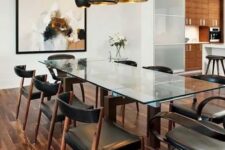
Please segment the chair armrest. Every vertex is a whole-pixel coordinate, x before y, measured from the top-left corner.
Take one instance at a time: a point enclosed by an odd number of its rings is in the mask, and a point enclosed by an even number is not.
[[[167,138],[165,136],[161,135],[155,130],[153,121],[156,119],[160,119],[161,118],[176,122],[177,123],[184,127],[195,131],[206,136],[222,141],[225,141],[225,132],[221,132],[212,128],[209,127],[205,125],[199,121],[186,117],[176,113],[168,112],[161,112],[156,115],[150,120],[150,132],[159,140],[165,142],[167,142]]]
[[[218,96],[215,96],[207,98],[206,99],[199,103],[198,107],[197,108],[198,121],[199,120],[203,119],[201,118],[202,114],[202,111],[206,105],[210,102],[214,100],[221,100],[225,101],[225,97]]]

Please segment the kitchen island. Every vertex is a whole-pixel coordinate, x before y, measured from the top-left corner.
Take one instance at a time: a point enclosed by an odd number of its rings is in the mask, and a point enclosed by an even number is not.
[[[208,55],[215,55],[224,56],[225,58],[225,44],[223,43],[219,44],[203,44],[202,47],[202,74],[205,74],[208,62],[208,58],[207,60],[206,57]],[[220,62],[219,66],[220,64],[219,68],[220,66],[219,71],[220,69],[220,75],[224,75],[223,70]],[[212,72],[212,64],[211,62],[209,69],[208,74],[211,74]],[[217,67],[215,66],[214,74],[217,74]]]

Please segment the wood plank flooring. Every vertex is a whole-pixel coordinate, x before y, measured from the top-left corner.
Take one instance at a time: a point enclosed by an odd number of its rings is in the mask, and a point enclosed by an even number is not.
[[[39,107],[40,100],[35,100],[31,102],[31,106],[28,119],[27,127],[24,133],[22,129],[22,124],[24,120],[25,107],[27,101],[24,97],[22,100],[20,112],[18,121],[15,118],[15,112],[17,103],[17,99],[18,89],[16,88],[14,89],[8,89],[0,90],[0,150],[45,150],[47,145],[47,138],[49,127],[49,122],[47,118],[43,115],[42,116],[38,138],[38,142],[34,144],[34,135],[37,118]],[[146,136],[146,114],[147,110],[146,106],[140,104],[140,111],[141,112],[137,113],[135,103],[126,105],[125,126],[126,129],[135,133],[139,135]],[[52,150],[59,150],[60,146],[61,136],[62,129],[61,131],[62,124],[57,122],[55,130],[52,145]],[[95,87],[89,84],[85,84],[86,103],[94,105],[95,104],[94,95],[95,91]],[[199,94],[197,98],[202,99],[207,96],[212,95],[216,95],[219,93],[216,91],[214,92],[209,92],[206,94]],[[162,121],[162,133],[167,133],[167,127],[168,126],[166,121]],[[74,86],[74,93],[76,93],[78,97],[80,97],[79,93],[80,93],[78,86]],[[162,106],[162,111],[168,111],[168,103],[164,103]],[[121,118],[120,109],[118,109],[118,113],[117,119],[119,124],[121,122]],[[166,150],[167,146],[164,144],[162,144],[161,149]],[[192,101],[190,100],[179,101],[183,103],[185,102],[189,103]],[[218,102],[218,105],[224,104],[222,102]],[[222,89],[221,94],[225,93]]]

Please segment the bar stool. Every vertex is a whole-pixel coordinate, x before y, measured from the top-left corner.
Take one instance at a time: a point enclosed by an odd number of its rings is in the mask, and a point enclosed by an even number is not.
[[[207,76],[208,71],[211,61],[213,61],[212,75],[214,75],[214,73],[215,61],[217,64],[217,73],[219,76],[219,61],[221,61],[221,64],[223,69],[224,75],[225,73],[225,69],[223,61],[225,58],[224,56],[213,55],[209,55],[205,57],[209,60],[208,63],[206,71],[205,75],[206,74]]]

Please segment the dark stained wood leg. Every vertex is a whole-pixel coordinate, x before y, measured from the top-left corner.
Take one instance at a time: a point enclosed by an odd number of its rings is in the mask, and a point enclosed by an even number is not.
[[[124,105],[129,103],[134,102],[133,100],[125,98],[121,96],[114,96],[116,97],[109,95],[111,96],[105,96],[104,101],[104,111],[105,119],[108,120],[115,122],[116,122],[116,106],[120,105]]]
[[[48,150],[50,150],[52,139],[53,134],[54,130],[55,122],[56,117],[58,108],[58,103],[59,102],[55,101],[54,112],[53,112],[51,120],[49,133],[48,138],[48,145],[47,146]]]
[[[63,81],[63,90],[64,92],[68,92],[73,90],[73,84],[79,83],[83,82],[83,80],[73,77],[66,77],[68,78],[64,78]]]
[[[21,91],[19,94],[17,107],[16,114],[16,119],[18,119],[20,107],[22,94],[21,95]]]
[[[213,66],[212,71],[212,75],[214,75],[215,62],[215,60],[213,60]]]
[[[98,106],[98,97],[99,89],[97,85],[96,88],[96,93],[95,97],[96,95],[95,100],[95,108],[99,107]]]
[[[124,127],[125,121],[125,105],[122,105],[121,110],[122,108],[122,124]]]
[[[219,60],[216,60],[217,68],[217,75],[219,75]]]
[[[29,110],[31,101],[30,98],[27,103],[26,111],[24,119],[23,130],[25,130],[27,122]]]
[[[206,71],[205,75],[206,74],[207,75],[211,61],[211,59],[209,59]]]
[[[221,59],[222,68],[224,73],[225,76],[225,69],[223,60]]]
[[[146,143],[150,144],[148,145],[155,149],[160,149],[160,141],[150,132],[149,127],[150,124],[149,123],[150,119],[154,116],[161,111],[161,105],[159,104],[160,105],[156,107],[150,106],[148,104],[147,111],[147,132],[148,142]],[[154,126],[158,128],[156,129],[155,130],[160,133],[161,125],[160,119],[156,119],[154,122]]]
[[[85,101],[85,94],[84,90],[83,83],[80,83],[81,92],[82,94],[82,99],[84,103]]]
[[[100,89],[100,106],[103,107],[104,107],[104,97],[108,95],[108,91],[106,89],[99,87]]]
[[[38,119],[35,131],[35,144],[37,142],[37,138],[39,130],[39,127],[41,119],[41,116],[42,112],[40,108],[39,112]]]
[[[137,101],[136,104],[137,112],[139,112],[139,105]]]

